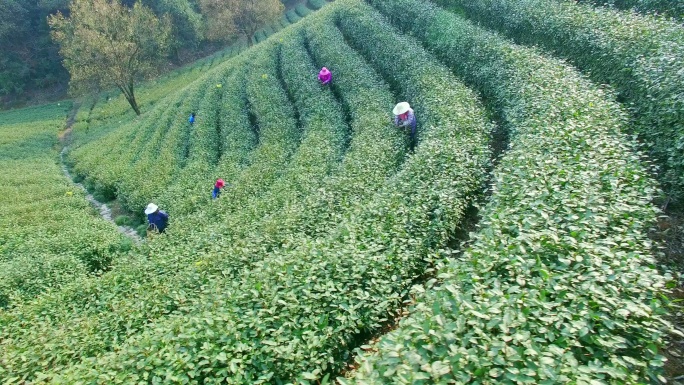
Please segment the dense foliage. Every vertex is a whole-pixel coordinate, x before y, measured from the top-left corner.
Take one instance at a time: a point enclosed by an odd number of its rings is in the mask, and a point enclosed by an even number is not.
[[[65,112],[70,109],[71,103],[66,102],[22,111],[0,114],[0,166],[3,170],[0,186],[0,308],[16,305],[48,289],[56,289],[68,282],[108,268],[118,252],[130,249],[130,241],[125,241],[113,226],[98,218],[83,197],[83,192],[70,183],[63,174],[57,162],[57,152],[53,149],[57,132],[64,126]]]
[[[482,112],[473,103],[473,95],[458,84],[445,69],[414,59],[427,56],[408,41],[401,39],[408,51],[398,60],[404,64],[414,63],[406,76],[417,76],[408,90],[425,113],[425,128],[417,155],[409,159],[403,169],[363,210],[343,219],[342,223],[331,236],[317,240],[297,240],[280,252],[275,252],[227,282],[223,279],[208,281],[197,298],[184,305],[182,313],[170,317],[125,342],[121,347],[90,362],[85,362],[67,369],[59,381],[71,382],[75,378],[96,377],[105,382],[128,382],[143,379],[146,372],[175,381],[193,378],[208,383],[220,382],[228,375],[231,382],[247,383],[320,378],[328,366],[339,370],[348,358],[348,346],[360,331],[378,328],[408,285],[422,270],[425,258],[448,237],[448,231],[462,218],[472,193],[480,188],[484,166],[487,160],[486,135]],[[443,87],[423,76],[428,72],[437,73],[450,81]],[[114,374],[105,378],[90,369],[92,364]],[[444,100],[449,106],[460,105],[458,114],[445,107]],[[144,365],[130,366],[129,362],[142,360]],[[230,335],[222,334],[220,330],[234,330]],[[200,347],[194,341],[198,338],[205,342]],[[387,39],[399,39],[388,33]],[[423,72],[419,78],[413,71]]]
[[[65,70],[61,65],[57,47],[51,40],[46,19],[49,14],[59,10],[65,10],[67,6],[66,1],[39,2],[24,0],[8,0],[0,2],[0,96],[11,94],[18,94],[29,90],[34,87],[41,87],[52,86],[59,83],[66,84],[67,74]]]
[[[681,199],[684,189],[684,102],[680,96],[684,85],[684,73],[681,69],[681,64],[684,60],[684,28],[679,24],[664,20],[605,9],[594,9],[588,6],[553,0],[519,0],[507,1],[491,0],[474,2],[457,0],[439,0],[440,3],[457,5],[470,17],[489,27],[505,32],[521,43],[539,45],[569,60],[598,82],[612,85],[631,110],[633,118],[633,131],[639,134],[649,153],[658,162],[660,179],[670,196]]]
[[[617,105],[566,66],[540,56],[532,50],[514,46],[448,12],[411,0],[372,0],[373,4],[407,31],[417,36],[453,69],[488,96],[511,132],[510,148],[496,168],[491,200],[487,205],[472,246],[461,257],[449,261],[438,275],[444,282],[414,308],[411,316],[379,343],[378,353],[362,358],[356,378],[359,383],[415,383],[419,381],[459,382],[490,381],[511,383],[606,382],[637,383],[649,378],[655,381],[664,360],[656,348],[662,339],[664,305],[658,300],[657,290],[665,285],[664,279],[651,265],[651,242],[646,235],[658,212],[649,203],[656,191],[634,148],[620,131],[625,118]]]
[[[69,1],[65,0],[47,0],[39,1],[17,0],[0,1],[0,95],[10,95],[15,98],[20,94],[34,90],[68,83],[68,73],[62,65],[62,60],[58,52],[58,45],[52,41],[47,20],[49,15],[61,12],[68,12]],[[200,48],[200,44],[203,40],[203,22],[194,0],[161,1],[157,0],[143,0],[143,4],[153,9],[158,16],[168,15],[174,26],[173,50],[177,59],[181,48]],[[125,5],[132,6],[134,2],[126,1]]]
[[[136,113],[141,115],[135,96],[134,87],[137,82],[157,75],[160,68],[164,65],[171,35],[171,26],[169,20],[165,19],[160,20],[147,8],[137,2],[132,9],[106,0],[72,0],[69,9],[69,15],[65,16],[61,13],[50,16],[49,22],[54,40],[59,43],[63,63],[70,73],[70,88],[77,93],[85,93],[113,87],[118,88]]]
[[[614,7],[626,10],[634,10],[641,13],[650,14],[655,14],[678,19],[684,19],[684,3],[680,1],[664,0],[576,0],[580,3],[589,3],[597,5]]]
[[[8,0],[0,3],[0,96],[10,104],[16,104],[22,99],[29,99],[47,88],[51,92],[64,92],[70,75],[63,66],[58,44],[51,39],[47,19],[58,12],[68,15],[70,2],[66,0],[44,0],[40,1]],[[253,38],[240,38],[240,34],[251,36],[260,28],[264,27],[257,41],[270,34],[267,29],[278,30],[282,28],[281,22],[275,21],[282,12],[279,1],[223,2],[213,2],[209,0],[119,0],[115,2],[132,9],[137,3],[152,10],[157,18],[169,20],[172,27],[168,54],[165,59],[178,65],[217,47],[215,41],[236,43],[236,39],[247,41]],[[310,8],[317,10],[327,2],[323,0],[312,3]],[[305,7],[300,7],[300,11],[307,12]],[[283,14],[282,19],[287,20]]]
[[[237,37],[241,35],[247,38],[251,37],[261,27],[272,22],[278,18],[284,9],[283,4],[278,0],[261,0],[257,1],[249,0],[199,0],[199,4],[206,19],[207,38],[222,41],[232,41]]]
[[[543,56],[539,50],[518,46],[456,15],[464,12],[451,1],[449,11],[419,0],[337,0],[330,5],[308,0],[257,32],[248,51],[248,40],[140,88],[141,116],[127,110],[124,97],[113,91],[81,102],[65,161],[74,176],[98,197],[110,199],[142,221],[142,210],[151,200],[172,215],[166,234],[153,234],[134,248],[98,219],[82,220],[88,210],[80,192],[64,193],[56,158],[54,131],[64,125],[65,105],[6,113],[9,168],[24,168],[27,177],[16,173],[6,194],[12,202],[38,188],[29,180],[42,177],[61,197],[16,205],[0,198],[0,226],[9,212],[10,238],[0,237],[0,259],[5,246],[29,255],[3,270],[0,297],[10,302],[0,313],[0,382],[8,384],[142,383],[327,384],[361,354],[348,383],[585,382],[641,383],[660,380],[664,278],[651,268],[653,247],[646,235],[658,213],[650,201],[659,191],[647,172],[651,164],[624,132],[628,116],[605,89],[596,86],[564,62]],[[42,202],[77,234],[94,239],[75,249],[48,225],[43,231],[16,218],[41,216]],[[418,121],[418,146],[410,152],[406,133],[393,125],[392,107],[401,100],[410,102]],[[411,313],[375,347],[364,345],[391,327],[406,309]],[[322,65],[333,71],[332,83],[322,86],[316,76]],[[210,197],[217,177],[228,183],[217,200]],[[82,221],[71,225],[74,212]]]

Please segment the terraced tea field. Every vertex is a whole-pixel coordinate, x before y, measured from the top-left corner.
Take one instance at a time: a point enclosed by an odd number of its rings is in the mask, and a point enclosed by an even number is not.
[[[137,245],[118,233],[115,226],[99,219],[59,168],[57,133],[64,128],[71,103],[0,113],[0,162],[3,166],[0,200],[0,379],[3,384],[312,384],[601,383],[628,384],[657,383],[682,374],[672,365],[664,371],[666,339],[673,331],[667,294],[677,283],[670,273],[657,268],[657,244],[649,238],[661,213],[655,201],[681,198],[684,130],[683,27],[674,20],[558,0],[421,1],[417,0],[337,0],[329,4],[313,0],[284,16],[292,25],[269,26],[257,34],[253,48],[238,47],[142,87],[143,115],[135,117],[115,94],[80,104],[65,161],[77,180],[139,221],[149,201],[171,214],[169,229]],[[392,124],[392,107],[399,101],[410,101],[418,120],[418,145],[411,152],[407,135]],[[322,87],[315,76],[323,65],[332,70],[333,82]],[[215,180],[222,177],[229,185],[215,201],[210,193]]]

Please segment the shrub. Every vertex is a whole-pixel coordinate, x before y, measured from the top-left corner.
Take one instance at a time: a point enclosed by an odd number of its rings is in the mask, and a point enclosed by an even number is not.
[[[274,382],[311,381],[323,377],[323,371],[341,369],[349,356],[349,346],[357,344],[356,336],[379,328],[416,277],[423,273],[430,256],[447,241],[450,231],[460,220],[474,192],[481,189],[488,157],[486,119],[473,94],[455,80],[445,68],[432,64],[428,55],[408,39],[399,38],[385,25],[378,26],[378,18],[346,20],[349,29],[356,28],[354,41],[377,53],[375,61],[391,59],[387,66],[402,65],[407,81],[402,91],[413,96],[424,115],[424,129],[416,153],[407,160],[402,169],[367,205],[345,217],[331,237],[317,240],[297,240],[229,280],[217,278],[208,282],[204,294],[195,300],[185,317],[170,317],[129,340],[116,351],[99,356],[96,362],[72,367],[63,372],[62,381],[100,377],[104,381],[129,381],[142,378],[143,372],[128,363],[134,361],[152,367],[146,373],[153,376],[169,370],[180,377],[201,370],[204,382],[220,380],[247,383],[262,380]],[[200,368],[190,368],[185,362],[194,363],[200,357],[209,357]],[[406,49],[399,52],[382,49],[399,44]],[[386,35],[390,45],[371,42]],[[198,339],[204,341],[201,347],[195,343]],[[98,374],[89,368],[98,366]]]
[[[84,181],[85,180],[85,176],[77,174],[73,175],[73,182],[78,184]]]
[[[4,171],[0,177],[0,299],[0,306],[10,308],[26,303],[48,290],[55,290],[87,276],[94,271],[107,268],[121,250],[121,237],[113,226],[94,214],[81,189],[66,179],[61,168],[55,161],[60,156],[53,147],[55,134],[63,124],[64,114],[59,105],[10,111],[6,120],[3,113],[0,119],[0,166]],[[91,182],[91,188],[97,188],[97,183]]]
[[[123,215],[119,215],[121,216],[117,216],[114,220],[115,224],[119,226],[129,226],[132,222],[132,221],[130,217]]]
[[[147,235],[148,224],[142,224],[138,226],[137,225],[136,230],[137,234],[142,238],[145,238]]]
[[[684,107],[680,95],[684,85],[684,75],[680,63],[684,62],[684,30],[680,24],[606,9],[597,10],[587,6],[572,3],[547,0],[521,0],[509,1],[491,0],[478,2],[441,0],[453,4],[459,4],[471,18],[507,34],[521,43],[539,45],[571,61],[597,82],[611,84],[630,107],[634,120],[633,130],[639,135],[650,154],[660,164],[659,178],[672,198],[680,198],[684,192],[684,152],[680,151],[684,143]]]
[[[99,202],[104,203],[108,201],[108,198],[104,193],[97,191],[92,194],[93,198],[94,199]]]
[[[300,3],[296,5],[294,9],[297,14],[302,17],[308,16],[312,11],[310,10],[312,9],[307,8],[305,3]]]
[[[292,9],[286,12],[286,16],[289,22],[289,23],[293,24],[301,20],[301,16],[299,16],[295,10],[296,9]]]
[[[324,6],[327,2],[326,0],[308,0],[308,3],[307,1],[309,8],[310,8],[314,10],[318,10]]]
[[[269,24],[265,26],[263,30],[265,34],[267,37],[273,34],[274,32],[273,27]]]
[[[0,309],[20,304],[26,300],[36,297],[48,288],[58,288],[80,276],[86,276],[89,271],[88,267],[78,258],[74,255],[66,255],[47,253],[38,253],[34,254],[22,252],[17,254],[11,261],[2,263],[0,271]]]
[[[263,30],[260,30],[256,32],[254,36],[254,39],[256,43],[260,42],[266,39],[267,37],[267,36]]]
[[[641,13],[648,14],[655,14],[662,15],[666,17],[672,17],[678,19],[684,19],[684,3],[676,1],[666,0],[579,0],[578,3],[589,3],[604,6],[613,6],[620,9],[629,10],[634,10]]]
[[[395,331],[383,338],[376,353],[362,354],[356,383],[409,383],[434,379],[447,382],[513,382],[542,383],[603,381],[607,382],[638,383],[656,379],[664,358],[656,351],[664,332],[663,305],[658,298],[665,281],[652,266],[651,243],[647,235],[658,211],[649,203],[657,191],[634,147],[620,130],[626,121],[618,105],[565,64],[542,57],[532,50],[515,46],[443,10],[416,0],[372,0],[373,4],[408,33],[412,33],[462,77],[480,90],[511,132],[511,144],[495,170],[492,194],[472,244],[462,257],[451,259],[438,275],[443,284],[427,293]]]
[[[280,19],[279,21],[283,28],[284,28],[288,27],[291,24],[288,18],[287,14],[284,14]]]
[[[271,24],[269,24],[269,27],[272,32],[275,33],[283,29],[283,27],[280,22],[281,21],[276,21]]]

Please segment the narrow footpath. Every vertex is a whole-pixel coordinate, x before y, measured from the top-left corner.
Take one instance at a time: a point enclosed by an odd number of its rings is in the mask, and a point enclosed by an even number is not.
[[[62,145],[62,149],[60,153],[60,165],[65,176],[75,185],[82,189],[86,194],[86,200],[92,204],[99,212],[100,216],[104,219],[116,225],[112,215],[111,209],[104,203],[97,201],[87,190],[83,184],[75,182],[64,161],[64,156],[68,150],[68,143],[70,138],[75,115],[78,109],[78,105],[76,103],[66,123],[65,131],[60,136],[60,141]],[[123,234],[131,238],[137,243],[141,242],[143,240],[134,229],[128,226],[123,226],[117,225],[118,230]]]

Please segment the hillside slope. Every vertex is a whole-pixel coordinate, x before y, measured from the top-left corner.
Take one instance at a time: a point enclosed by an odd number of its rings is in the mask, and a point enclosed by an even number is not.
[[[107,272],[95,276],[86,271],[68,275],[43,293],[31,293],[0,313],[0,379],[7,383],[319,383],[343,373],[359,353],[357,370],[347,379],[358,383],[575,382],[637,383],[660,380],[663,359],[658,350],[663,345],[666,277],[655,270],[649,232],[659,212],[651,203],[660,191],[649,173],[649,161],[626,131],[629,113],[607,92],[566,63],[514,43],[430,2],[411,0],[339,0],[267,38],[254,47],[205,68],[188,82],[168,78],[168,86],[148,89],[152,96],[146,113],[137,118],[114,104],[99,102],[79,117],[68,161],[75,174],[94,190],[139,216],[150,201],[171,213],[169,230],[128,251],[122,245],[106,263]],[[418,145],[410,152],[406,133],[393,126],[391,108],[399,101],[410,101],[418,120]],[[371,350],[368,341],[395,324],[406,304],[412,304],[409,316]],[[322,65],[331,69],[334,81],[327,87],[315,78]],[[230,184],[217,200],[211,199],[211,188],[218,177]],[[97,245],[109,245],[107,228],[91,236]],[[66,250],[67,262],[77,259],[78,251]],[[198,116],[193,125],[186,120],[192,111]],[[13,211],[9,200],[0,208]],[[8,165],[19,172],[26,165]]]

